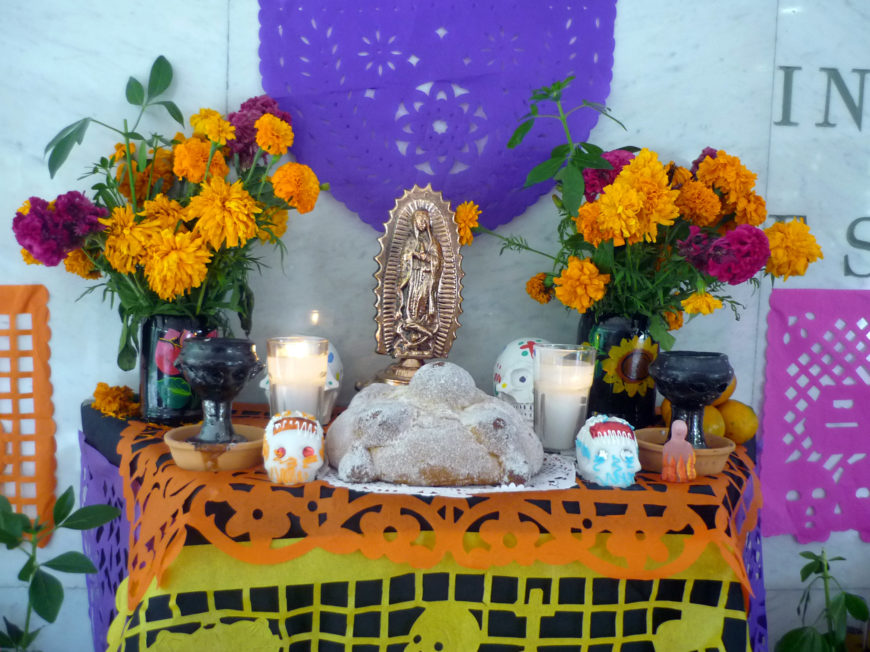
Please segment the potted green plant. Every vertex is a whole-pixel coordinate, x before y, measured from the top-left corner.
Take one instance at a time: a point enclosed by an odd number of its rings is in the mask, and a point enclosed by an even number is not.
[[[845,651],[847,636],[847,616],[866,624],[870,617],[867,603],[863,597],[845,591],[840,584],[830,573],[830,562],[846,559],[840,556],[828,558],[823,547],[820,554],[804,551],[799,554],[810,561],[801,569],[801,581],[805,582],[812,578],[806,586],[798,603],[797,611],[801,618],[802,626],[789,631],[776,643],[775,652],[814,652]],[[807,625],[806,621],[812,587],[822,581],[824,596],[824,606],[813,625]]]
[[[64,598],[63,585],[49,570],[71,573],[94,573],[98,571],[84,554],[74,551],[64,552],[42,563],[37,558],[37,551],[40,544],[48,539],[57,528],[87,530],[104,524],[116,518],[120,512],[113,506],[101,504],[84,506],[74,512],[75,500],[73,488],[69,487],[57,500],[53,507],[53,523],[43,523],[38,517],[32,520],[28,516],[14,511],[8,499],[0,494],[0,542],[10,550],[20,550],[26,559],[18,574],[18,579],[28,584],[27,608],[23,629],[4,617],[5,631],[0,630],[0,648],[21,651],[30,649],[42,627],[33,628],[32,617],[34,613],[50,624],[56,620]]]

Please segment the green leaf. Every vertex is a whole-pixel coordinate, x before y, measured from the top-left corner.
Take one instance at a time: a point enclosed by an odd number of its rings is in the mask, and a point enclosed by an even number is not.
[[[819,561],[821,561],[821,557],[818,555],[810,551],[803,551],[798,554],[803,558]]]
[[[162,101],[155,103],[164,107],[173,119],[177,122],[184,128],[184,121],[183,114],[175,103],[171,101]]]
[[[129,103],[136,106],[142,106],[145,101],[145,92],[141,82],[131,76],[128,80],[126,88],[126,98]]]
[[[786,633],[777,643],[775,647],[775,652],[826,652],[828,647],[822,635],[817,630],[812,627],[808,626],[794,629]]]
[[[24,515],[13,512],[0,512],[0,543],[6,544],[9,549],[13,548],[20,544],[22,540],[22,535],[26,528],[30,527],[30,520]]]
[[[79,530],[85,530],[100,526],[116,518],[121,513],[118,509],[110,505],[97,504],[83,507],[72,513],[60,526],[65,528]]]
[[[23,635],[23,631],[19,627],[12,623],[4,616],[4,620],[6,627],[6,631],[13,642],[13,645],[17,644],[20,642]]]
[[[12,513],[12,508],[11,504],[8,499],[4,496],[0,494],[0,513]]]
[[[564,159],[568,154],[571,150],[570,145],[566,144],[555,146],[552,150],[550,156],[551,159],[559,158],[564,160]]]
[[[72,486],[69,486],[56,501],[53,510],[53,519],[55,524],[59,523],[65,519],[71,512],[75,504],[75,494]]]
[[[16,646],[16,642],[9,636],[5,632],[0,631],[0,648],[13,648]]]
[[[29,598],[35,612],[49,623],[53,623],[57,618],[64,596],[62,585],[58,579],[40,569],[33,576],[29,589]]]
[[[30,556],[23,566],[19,572],[18,577],[19,580],[25,582],[29,582],[36,569],[36,560],[35,556]]]
[[[658,342],[661,348],[666,351],[670,350],[673,346],[675,342],[675,338],[668,329],[666,323],[660,316],[656,315],[656,317],[650,320],[649,328],[651,337]]]
[[[133,140],[144,141],[145,137],[138,132],[132,131],[124,132],[124,134],[128,139]]]
[[[847,610],[845,600],[845,594],[839,593],[830,600],[827,610],[832,622],[833,628],[833,633],[837,641],[841,642],[845,640],[847,625]]]
[[[45,147],[44,154],[47,154],[52,149],[66,136],[78,128],[81,122],[91,120],[88,118],[83,118],[85,119],[78,120],[63,128],[57,133]]]
[[[821,573],[823,570],[823,563],[819,560],[815,560],[805,565],[800,571],[801,581],[805,581],[813,574]]]
[[[72,573],[93,573],[98,572],[96,568],[88,557],[81,553],[74,551],[68,551],[42,564],[42,565],[57,571]]]
[[[571,162],[559,171],[558,175],[562,184],[562,200],[565,211],[572,216],[576,216],[584,197],[585,187],[582,171]]]
[[[562,167],[563,159],[548,159],[534,167],[529,173],[525,182],[524,187],[528,187],[537,183],[553,178],[557,171]]]
[[[51,179],[53,178],[56,172],[66,160],[75,144],[81,144],[90,122],[90,118],[85,118],[71,125],[73,128],[53,144],[49,158],[48,165]]]
[[[863,622],[864,621],[870,620],[870,611],[865,600],[862,596],[850,593],[845,593],[845,605],[848,612],[855,619]]]
[[[530,130],[534,123],[534,119],[530,119],[520,124],[513,133],[507,144],[507,148],[511,149],[519,145]]]
[[[162,54],[155,59],[150,72],[148,84],[148,97],[153,98],[163,93],[170,86],[173,76],[172,66]]]

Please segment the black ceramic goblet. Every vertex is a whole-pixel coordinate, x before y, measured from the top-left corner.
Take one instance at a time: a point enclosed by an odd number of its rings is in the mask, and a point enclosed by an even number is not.
[[[189,338],[183,344],[176,365],[183,373],[193,391],[202,399],[203,421],[199,434],[189,441],[201,443],[233,443],[247,440],[234,432],[231,419],[232,402],[247,382],[263,370],[265,366],[257,357],[254,344],[248,340],[228,338]]]
[[[686,439],[695,448],[702,449],[707,448],[703,430],[703,418],[704,408],[717,398],[727,387],[733,376],[733,370],[726,355],[720,352],[670,351],[660,353],[649,369],[650,374],[654,380],[658,391],[671,402],[671,423],[679,418],[688,424],[688,433]],[[670,424],[666,424],[670,433]]]

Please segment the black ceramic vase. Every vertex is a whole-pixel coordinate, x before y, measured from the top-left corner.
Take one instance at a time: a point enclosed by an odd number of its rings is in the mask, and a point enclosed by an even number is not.
[[[191,390],[190,386],[175,364],[184,341],[191,337],[216,336],[218,332],[210,327],[206,319],[175,315],[154,315],[142,321],[140,341],[139,362],[140,383],[139,390],[142,417],[146,421],[174,426],[198,421],[201,417],[201,407],[199,399]]]
[[[725,391],[733,376],[733,370],[726,355],[722,353],[686,351],[661,352],[650,368],[650,373],[654,379],[659,392],[671,402],[671,422],[680,419],[685,421],[689,427],[686,439],[694,448],[701,449],[707,448],[703,428],[703,420],[704,408]],[[669,433],[671,424],[667,424]]]
[[[229,443],[246,440],[233,430],[231,418],[232,402],[247,382],[262,371],[265,366],[257,357],[254,344],[250,340],[227,338],[192,338],[185,341],[176,364],[183,373],[194,392],[200,397],[202,405],[202,424],[199,434],[189,441],[204,443]]]
[[[578,343],[588,343],[596,348],[595,372],[589,399],[589,415],[604,414],[625,419],[636,429],[654,424],[656,394],[653,380],[649,374],[649,368],[658,353],[658,345],[650,336],[648,319],[640,315],[630,318],[610,315],[596,319],[585,313],[581,316],[578,332]]]

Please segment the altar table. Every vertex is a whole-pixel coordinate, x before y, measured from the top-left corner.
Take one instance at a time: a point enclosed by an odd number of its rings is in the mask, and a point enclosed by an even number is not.
[[[581,482],[571,489],[488,493],[466,498],[365,493],[316,482],[288,487],[270,483],[262,469],[237,472],[190,473],[175,466],[161,437],[166,428],[148,423],[117,422],[118,485],[130,530],[127,538],[114,533],[109,542],[91,541],[102,576],[90,584],[93,617],[108,625],[105,604],[98,606],[99,596],[116,590],[115,616],[108,633],[109,650],[352,650],[356,652],[414,650],[549,651],[766,650],[758,518],[760,492],[753,465],[742,446],[732,455],[724,472],[683,485],[664,484],[657,473],[639,473],[635,486],[613,490]],[[102,463],[110,470],[87,492],[88,502],[99,502],[99,488],[110,485],[113,465],[92,448],[93,415],[84,421],[82,447],[94,470]],[[263,425],[267,419],[260,406],[242,406],[235,419]],[[117,552],[126,553],[126,577],[119,583]]]

